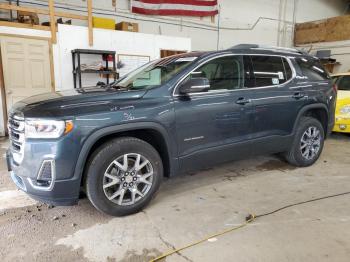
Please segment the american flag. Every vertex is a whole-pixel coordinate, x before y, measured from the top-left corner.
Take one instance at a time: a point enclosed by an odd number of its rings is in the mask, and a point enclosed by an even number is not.
[[[217,0],[131,0],[131,8],[133,13],[143,14],[148,15],[159,15],[190,16],[197,16],[201,17],[208,16],[213,16],[218,14]]]

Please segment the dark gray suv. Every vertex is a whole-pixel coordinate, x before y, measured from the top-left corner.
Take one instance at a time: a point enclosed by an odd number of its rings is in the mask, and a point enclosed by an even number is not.
[[[106,86],[80,89],[34,96],[17,103],[10,112],[8,125],[11,144],[7,154],[8,165],[13,180],[18,187],[36,199],[56,205],[67,205],[77,203],[81,189],[85,191],[92,204],[99,210],[112,215],[125,215],[139,211],[148,204],[160,186],[163,176],[171,176],[181,172],[203,168],[227,161],[259,154],[283,153],[290,164],[303,167],[313,164],[320,156],[326,135],[333,129],[336,88],[317,59],[294,49],[271,48],[254,45],[239,45],[223,51],[209,52],[195,52],[173,56],[151,62],[121,78],[115,83]]]

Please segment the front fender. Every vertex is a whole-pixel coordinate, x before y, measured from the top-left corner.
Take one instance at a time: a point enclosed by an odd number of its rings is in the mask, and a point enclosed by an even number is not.
[[[177,152],[175,140],[162,125],[154,122],[139,122],[133,123],[123,124],[112,126],[102,128],[92,133],[85,141],[80,152],[76,165],[74,173],[74,178],[81,179],[83,174],[84,168],[88,157],[92,148],[98,140],[106,136],[123,132],[130,131],[145,129],[150,129],[158,132],[162,135],[166,145],[169,157],[170,171],[171,174],[176,173],[178,169],[178,159],[175,152]]]

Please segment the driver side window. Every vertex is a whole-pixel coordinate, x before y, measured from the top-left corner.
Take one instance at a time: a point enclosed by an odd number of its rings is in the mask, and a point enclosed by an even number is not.
[[[243,87],[243,75],[244,73],[242,57],[240,56],[226,56],[224,57],[216,58],[206,63],[195,70],[189,77],[193,78],[202,77],[207,78],[210,83],[210,87],[209,91],[220,90],[228,90],[239,89]]]

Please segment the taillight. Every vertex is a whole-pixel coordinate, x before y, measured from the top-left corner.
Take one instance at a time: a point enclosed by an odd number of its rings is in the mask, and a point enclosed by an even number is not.
[[[338,88],[336,84],[335,85],[334,83],[332,87],[333,89],[337,94]]]

